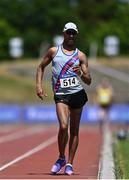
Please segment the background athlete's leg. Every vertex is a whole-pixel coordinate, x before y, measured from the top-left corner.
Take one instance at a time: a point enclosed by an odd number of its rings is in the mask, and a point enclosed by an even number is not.
[[[75,152],[76,152],[79,141],[79,136],[78,138],[79,131],[80,117],[81,119],[82,108],[80,109],[71,109],[70,112],[70,134],[69,149],[69,154],[68,163],[72,164],[73,163],[74,155],[75,157]]]
[[[68,127],[69,111],[69,107],[65,104],[61,103],[57,103],[56,105],[56,109],[59,122],[59,129],[58,136],[58,140],[59,154],[60,152],[59,156],[60,158],[64,158],[65,156],[65,149],[68,139]]]

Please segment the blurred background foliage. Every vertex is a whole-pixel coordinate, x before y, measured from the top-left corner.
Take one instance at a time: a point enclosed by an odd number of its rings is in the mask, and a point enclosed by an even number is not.
[[[9,48],[8,42],[11,37],[19,37],[23,38],[24,44],[24,57],[38,57],[40,48],[43,43],[49,43],[50,47],[53,43],[53,37],[57,35],[61,35],[61,32],[65,23],[71,21],[77,24],[79,28],[80,34],[78,38],[78,47],[89,55],[89,47],[92,42],[96,42],[98,45],[98,55],[100,56],[104,55],[103,49],[104,37],[108,35],[117,35],[120,40],[120,55],[129,55],[129,41],[126,39],[129,35],[129,3],[123,3],[117,0],[67,0],[4,0],[0,0],[0,60],[10,58],[9,52],[8,48]]]

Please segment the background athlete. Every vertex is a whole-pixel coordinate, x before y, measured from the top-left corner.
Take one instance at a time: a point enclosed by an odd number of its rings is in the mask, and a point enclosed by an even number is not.
[[[105,76],[97,87],[96,86],[95,93],[95,101],[98,105],[99,106],[98,117],[100,130],[103,134],[104,128],[105,126],[103,125],[109,125],[109,114],[110,108],[113,102],[113,97],[114,95],[113,88],[110,83],[108,79]]]
[[[37,69],[36,78],[36,92],[39,97],[43,100],[44,96],[48,96],[42,86],[42,82],[44,73],[44,70],[49,63],[52,63],[52,85],[54,94],[54,98],[56,106],[56,110],[59,123],[58,141],[59,155],[58,159],[53,166],[51,170],[52,174],[58,174],[63,166],[65,166],[64,174],[70,175],[74,173],[73,168],[73,162],[76,150],[78,146],[79,140],[79,127],[82,110],[84,105],[87,101],[87,95],[82,86],[79,80],[80,77],[87,85],[91,85],[91,79],[90,74],[88,68],[88,62],[85,54],[76,48],[75,42],[78,32],[77,26],[74,23],[70,22],[65,25],[63,31],[64,40],[62,44],[57,47],[51,47],[46,54]],[[66,145],[68,141],[68,132],[70,132],[69,141],[69,153],[66,161],[65,152]],[[67,130],[70,126],[70,131]]]

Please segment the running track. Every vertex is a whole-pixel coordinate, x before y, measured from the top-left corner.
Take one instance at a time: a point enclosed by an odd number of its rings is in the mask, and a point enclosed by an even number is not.
[[[57,135],[58,125],[46,125],[40,124],[42,125],[1,125],[0,128],[0,179],[97,179],[98,172],[99,168],[99,161],[101,149],[102,139],[101,135],[97,127],[93,126],[81,125],[80,130],[80,140],[77,152],[75,157],[74,164],[74,168],[75,174],[71,176],[67,176],[63,174],[63,171],[58,175],[55,176],[50,174],[51,167],[57,158],[58,157],[57,144]],[[67,155],[67,150],[66,153]]]

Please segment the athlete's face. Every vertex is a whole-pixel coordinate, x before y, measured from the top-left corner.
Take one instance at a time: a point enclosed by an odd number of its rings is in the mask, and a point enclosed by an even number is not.
[[[77,34],[77,32],[75,31],[76,30],[70,29],[64,32],[64,38],[65,42],[69,45],[73,45],[75,41]]]

